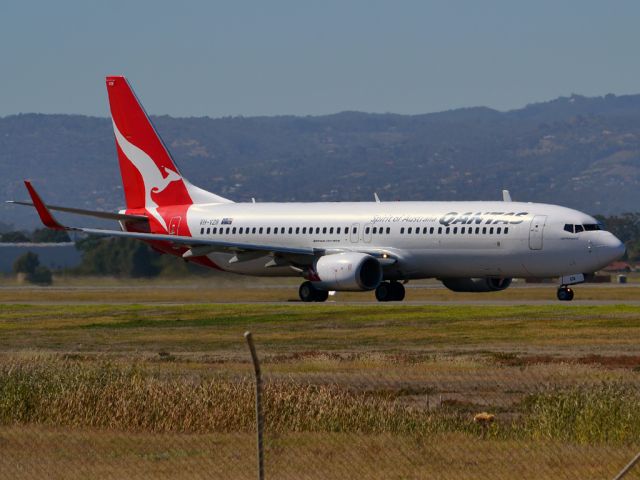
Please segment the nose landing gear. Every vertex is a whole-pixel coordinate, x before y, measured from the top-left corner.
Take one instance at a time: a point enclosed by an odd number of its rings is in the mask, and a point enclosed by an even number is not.
[[[573,300],[574,296],[574,293],[572,289],[565,285],[563,285],[558,288],[557,292],[557,296],[558,300],[563,301],[569,301]]]

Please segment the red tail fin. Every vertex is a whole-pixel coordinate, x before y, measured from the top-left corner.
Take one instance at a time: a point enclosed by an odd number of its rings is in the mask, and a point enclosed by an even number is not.
[[[124,187],[127,208],[153,208],[170,205],[191,205],[193,201],[179,171],[124,76],[108,76],[106,81],[122,179]]]
[[[124,189],[127,209],[144,209],[156,220],[162,231],[168,231],[167,221],[157,209],[163,207],[180,206],[182,210],[194,203],[227,203],[231,201],[192,185],[182,176],[125,77],[121,76],[107,76],[106,81],[120,167]]]

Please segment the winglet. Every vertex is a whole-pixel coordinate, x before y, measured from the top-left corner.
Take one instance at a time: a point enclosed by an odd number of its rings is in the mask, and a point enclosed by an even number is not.
[[[46,227],[57,230],[66,230],[66,227],[57,222],[48,209],[32,185],[30,181],[25,180],[24,183],[27,189],[35,207],[39,215],[42,222]]]

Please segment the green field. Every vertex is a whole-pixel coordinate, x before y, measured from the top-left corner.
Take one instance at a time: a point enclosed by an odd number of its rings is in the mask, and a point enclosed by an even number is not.
[[[0,478],[255,478],[253,388],[244,331],[252,330],[265,372],[266,464],[268,478],[526,478],[612,478],[640,447],[640,307],[623,302],[637,299],[635,287],[620,290],[627,296],[617,305],[529,304],[547,290],[536,287],[513,289],[523,305],[468,305],[341,304],[341,297],[334,304],[229,304],[195,303],[193,289],[102,287],[98,288],[0,289],[0,323]],[[485,428],[473,421],[475,413],[493,413],[496,420]],[[580,290],[600,299],[616,289],[590,287]],[[244,297],[259,301],[262,295],[285,286],[252,290]],[[450,294],[426,288],[408,292],[425,296]],[[220,294],[220,289],[199,291],[203,301]],[[243,294],[238,287],[229,287],[224,295]],[[134,294],[138,303],[126,303]]]

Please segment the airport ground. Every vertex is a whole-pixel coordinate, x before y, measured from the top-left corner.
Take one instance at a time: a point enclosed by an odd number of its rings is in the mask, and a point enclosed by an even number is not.
[[[338,294],[326,305],[296,302],[296,282],[121,282],[66,279],[49,288],[23,287],[5,281],[0,290],[0,478],[255,478],[251,367],[242,333],[253,331],[266,378],[266,465],[268,478],[436,478],[445,479],[500,478],[611,478],[640,449],[640,392],[640,283],[576,286],[577,301],[568,304],[556,302],[554,285],[516,285],[513,289],[492,294],[454,294],[430,282],[409,286],[406,304],[377,304],[370,294]],[[495,421],[485,427],[473,422],[475,413],[495,413]]]

